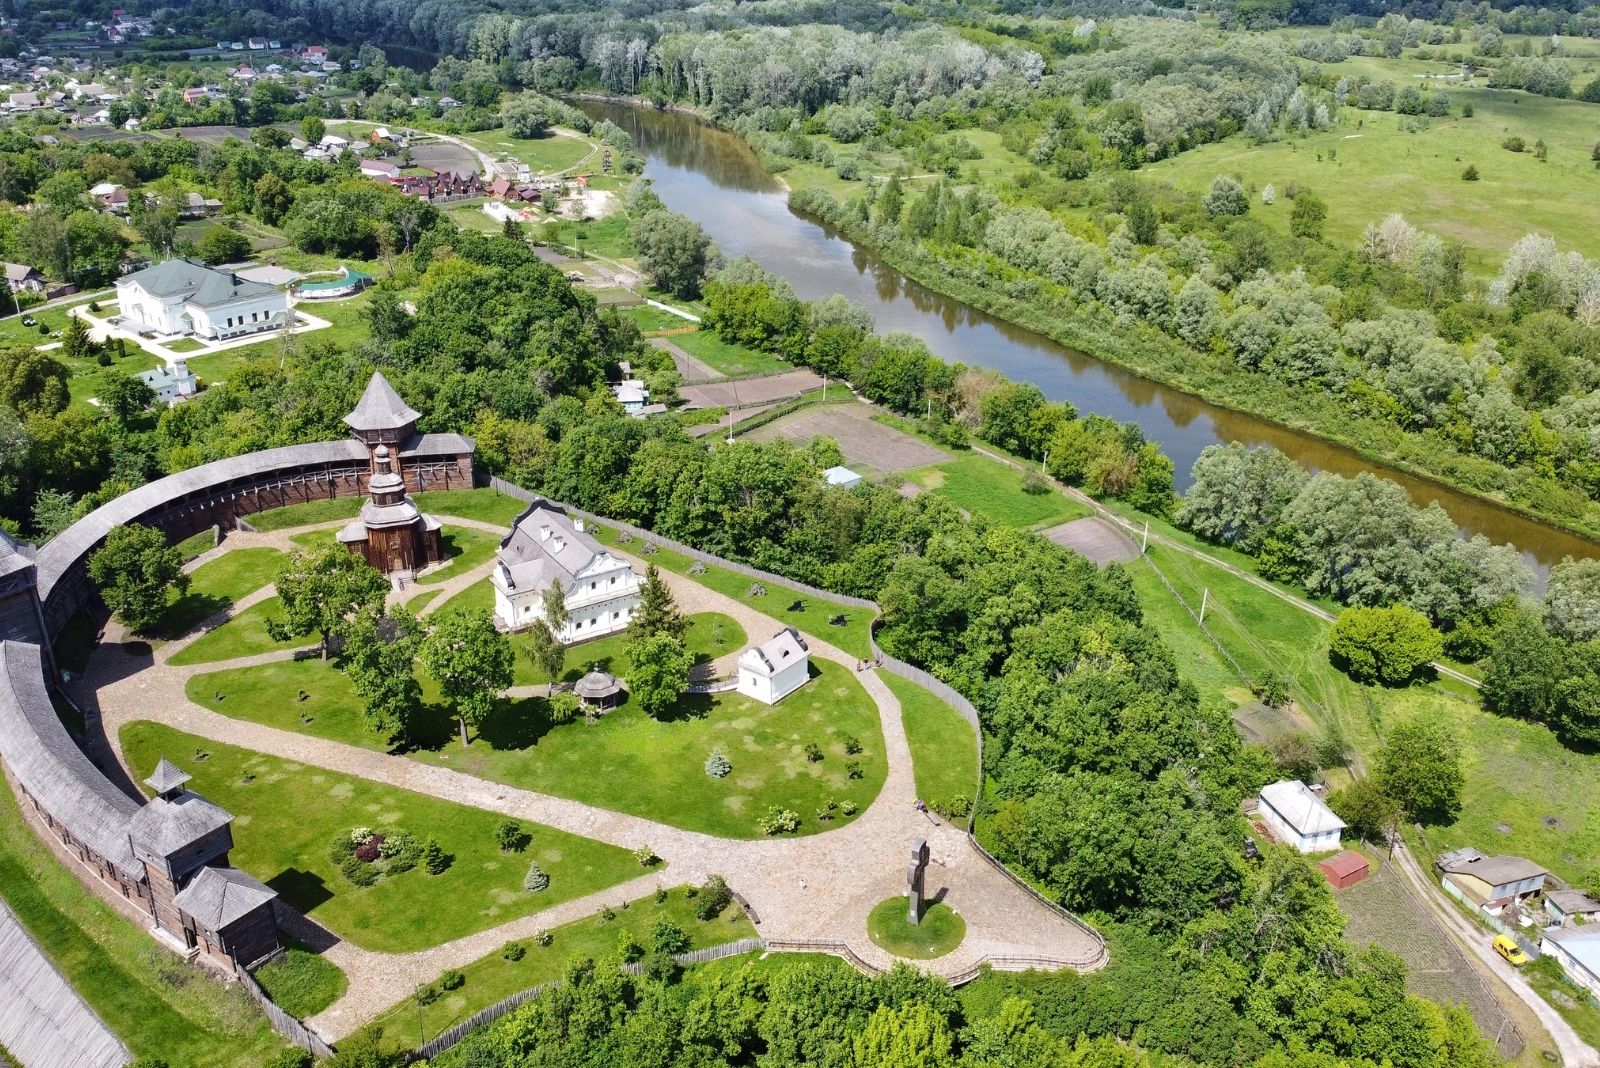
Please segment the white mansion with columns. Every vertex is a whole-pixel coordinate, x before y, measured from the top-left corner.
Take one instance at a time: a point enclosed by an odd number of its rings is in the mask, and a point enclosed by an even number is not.
[[[555,583],[560,585],[569,619],[556,637],[566,645],[625,631],[640,600],[641,575],[624,560],[611,554],[584,530],[582,520],[574,520],[546,501],[535,501],[524,511],[500,546],[491,581],[495,594],[495,620],[499,626],[515,632],[543,617],[545,592]]]

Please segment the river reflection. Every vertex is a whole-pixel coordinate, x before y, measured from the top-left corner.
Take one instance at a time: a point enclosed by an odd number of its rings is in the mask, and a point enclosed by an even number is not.
[[[804,300],[839,293],[868,309],[881,332],[904,332],[920,338],[945,360],[997,369],[1012,379],[1035,383],[1051,400],[1068,400],[1082,413],[1096,413],[1137,425],[1174,460],[1179,490],[1187,486],[1191,465],[1206,446],[1227,440],[1276,447],[1308,467],[1350,475],[1367,469],[1401,484],[1419,504],[1437,499],[1463,531],[1516,545],[1543,582],[1549,566],[1565,556],[1600,556],[1600,545],[1371,462],[1349,450],[1201,400],[989,316],[910,280],[869,251],[852,245],[831,229],[790,212],[783,184],[766,172],[742,140],[682,114],[586,101],[580,107],[593,118],[607,118],[628,132],[647,159],[645,171],[665,205],[699,222],[727,257],[746,255],[789,280]]]

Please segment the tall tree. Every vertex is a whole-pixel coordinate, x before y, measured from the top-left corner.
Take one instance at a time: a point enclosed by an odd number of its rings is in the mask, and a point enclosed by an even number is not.
[[[659,288],[685,299],[698,298],[711,256],[711,241],[698,224],[681,215],[663,210],[656,210],[635,219],[631,228],[631,236],[639,252],[640,265]]]
[[[565,666],[566,648],[544,620],[534,620],[529,630],[530,651],[533,662],[548,678],[547,696],[553,696],[554,685],[561,675]]]
[[[70,400],[67,383],[70,373],[68,367],[47,353],[42,353],[27,345],[12,347],[0,356],[0,402],[25,416],[34,415],[53,416],[65,410]]]
[[[385,737],[390,744],[410,742],[413,725],[422,700],[421,688],[414,672],[414,662],[423,637],[423,627],[415,617],[403,609],[395,609],[384,615],[371,612],[361,612],[346,627],[340,665],[363,702],[364,719],[369,729]]]
[[[628,630],[632,640],[637,641],[658,634],[665,634],[680,641],[684,640],[689,624],[677,604],[670,588],[654,564],[647,564],[645,579],[640,589],[640,601],[631,618]]]
[[[1356,681],[1364,683],[1379,682],[1395,686],[1407,684],[1420,670],[1443,654],[1443,639],[1422,614],[1403,604],[1383,607],[1354,607],[1345,609],[1336,621],[1330,635],[1330,653],[1334,660]]]
[[[169,589],[181,594],[188,589],[190,578],[182,570],[182,557],[175,548],[168,545],[165,535],[156,528],[135,524],[113,528],[107,537],[105,545],[90,558],[89,571],[103,598],[119,622],[135,633],[147,633],[160,621],[166,610]]]
[[[1464,786],[1460,743],[1447,726],[1413,716],[1394,725],[1375,762],[1374,774],[1378,786],[1398,803],[1409,819],[1438,823],[1452,822],[1459,810],[1461,792]]]
[[[330,639],[358,614],[380,612],[390,587],[388,580],[359,557],[339,544],[320,549],[295,552],[276,579],[276,589],[283,615],[267,619],[267,632],[276,641],[287,641],[316,634],[322,658],[327,659]]]
[[[554,636],[560,636],[570,619],[570,614],[566,606],[564,590],[558,579],[553,579],[550,586],[545,592],[542,599],[542,618]]]
[[[439,684],[446,699],[450,701],[458,719],[463,747],[469,746],[468,725],[481,725],[492,711],[499,692],[511,684],[513,677],[513,654],[508,638],[496,629],[489,614],[461,608],[444,612],[437,617],[421,646],[420,658],[425,671]]]
[[[628,649],[630,668],[627,682],[630,695],[638,700],[643,710],[653,717],[658,717],[673,708],[689,683],[693,657],[678,639],[666,634],[659,633],[633,642]]]

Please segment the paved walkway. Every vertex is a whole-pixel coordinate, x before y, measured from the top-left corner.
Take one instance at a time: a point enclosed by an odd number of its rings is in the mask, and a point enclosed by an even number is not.
[[[81,318],[90,326],[90,339],[96,343],[120,337],[160,358],[170,368],[178,361],[191,360],[283,337],[281,328],[266,330],[222,341],[215,341],[198,337],[190,338],[202,347],[182,352],[172,349],[162,340],[142,337],[137,329],[125,325],[120,317],[104,318],[88,313],[87,304],[69,309],[68,314]],[[294,330],[296,336],[330,327],[332,323],[302,309],[298,301],[290,298],[290,308],[296,319]]]
[[[1105,960],[1095,937],[1045,907],[973,849],[964,831],[916,811],[912,763],[897,700],[874,671],[854,674],[877,705],[889,768],[878,798],[854,821],[835,830],[794,839],[729,840],[389,754],[226,717],[188,701],[184,686],[194,674],[290,659],[298,651],[285,649],[219,663],[175,667],[169,659],[216,621],[158,649],[153,662],[98,652],[75,691],[86,706],[96,710],[114,749],[122,724],[140,720],[157,722],[208,739],[438,797],[632,849],[647,844],[666,862],[666,870],[431,949],[407,954],[378,954],[324,932],[306,932],[349,977],[347,994],[310,1023],[333,1042],[352,1032],[448,968],[459,968],[493,951],[501,944],[652,892],[656,886],[699,882],[716,872],[748,899],[761,920],[760,931],[769,941],[842,943],[871,966],[886,968],[894,961],[867,938],[866,916],[878,902],[904,892],[904,870],[914,844],[925,837],[932,851],[927,890],[964,916],[969,935],[955,952],[917,966],[946,977],[966,972],[982,961],[1097,967]],[[717,611],[736,619],[755,641],[782,628],[783,623],[682,576],[663,572],[685,614]],[[407,587],[407,595],[441,589],[430,609],[489,570],[488,565],[438,586]],[[808,638],[812,655],[854,670],[858,659],[817,638]],[[282,547],[294,531],[229,535],[230,546],[273,544]],[[240,602],[253,602],[266,595],[265,589]]]

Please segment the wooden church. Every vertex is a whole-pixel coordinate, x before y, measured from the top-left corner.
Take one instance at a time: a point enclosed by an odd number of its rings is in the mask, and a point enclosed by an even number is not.
[[[411,573],[444,559],[440,521],[422,513],[408,493],[402,465],[403,444],[415,434],[415,423],[421,414],[407,406],[381,374],[374,372],[359,402],[345,420],[369,452],[368,500],[363,504],[358,518],[339,531],[337,539],[378,571],[390,575]]]

